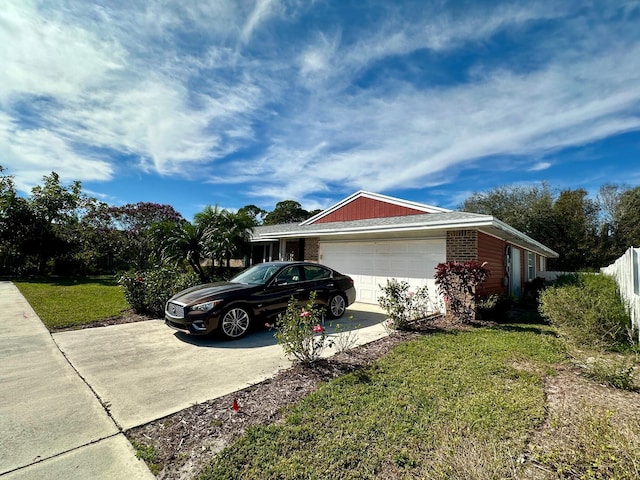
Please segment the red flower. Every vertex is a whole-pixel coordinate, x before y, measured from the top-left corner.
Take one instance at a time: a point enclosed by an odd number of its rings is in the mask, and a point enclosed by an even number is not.
[[[240,407],[237,400],[237,397],[234,397],[232,407],[234,411],[238,412],[240,409]]]
[[[302,317],[303,317],[307,318],[310,317],[311,313],[312,312],[306,311],[301,311],[303,312],[299,315]]]
[[[136,281],[139,283],[141,283],[145,280],[141,277],[137,277]]]
[[[326,329],[320,325],[316,325],[313,327],[313,331],[316,333],[321,333]]]
[[[266,323],[263,325],[267,328],[271,328],[272,326],[271,324],[267,323]]]

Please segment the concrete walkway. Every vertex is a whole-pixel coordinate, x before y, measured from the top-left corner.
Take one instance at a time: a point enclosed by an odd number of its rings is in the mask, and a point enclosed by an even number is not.
[[[28,479],[154,479],[144,463],[137,459],[131,446],[89,387],[67,361],[38,317],[15,286],[9,282],[0,282],[0,476],[1,480]]]

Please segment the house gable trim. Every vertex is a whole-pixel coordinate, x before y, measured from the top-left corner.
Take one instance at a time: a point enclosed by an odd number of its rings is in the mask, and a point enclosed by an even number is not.
[[[339,210],[349,204],[361,198],[364,198],[414,210],[420,213],[444,213],[452,211],[450,210],[441,208],[416,202],[408,201],[392,197],[370,192],[363,191],[361,190],[344,199],[314,216],[299,224],[302,225],[311,225]]]

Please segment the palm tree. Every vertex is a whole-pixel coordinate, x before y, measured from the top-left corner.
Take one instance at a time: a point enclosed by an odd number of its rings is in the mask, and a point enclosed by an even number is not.
[[[231,258],[244,256],[247,252],[250,241],[251,232],[256,224],[255,219],[245,213],[235,213],[227,211],[223,216],[222,228],[219,233],[222,239],[221,244],[221,248],[224,254],[227,270],[230,271],[230,262]]]
[[[202,266],[202,260],[206,253],[206,246],[208,242],[209,233],[206,227],[200,224],[192,224],[188,221],[184,221],[179,224],[166,238],[162,256],[164,261],[171,262],[177,265],[184,261],[186,261],[196,273],[204,284],[209,281],[208,276]]]
[[[230,268],[230,260],[236,256],[245,255],[249,244],[250,234],[257,221],[244,211],[235,213],[225,209],[220,209],[217,204],[215,207],[208,206],[194,216],[194,223],[204,228],[206,232],[206,247],[203,251],[221,266],[225,261],[228,272]]]

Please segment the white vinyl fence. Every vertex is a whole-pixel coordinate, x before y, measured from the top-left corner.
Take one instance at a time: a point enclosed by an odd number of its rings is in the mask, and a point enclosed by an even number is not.
[[[613,264],[601,269],[601,273],[615,277],[618,284],[623,298],[629,308],[632,324],[638,333],[638,339],[640,342],[640,248],[629,248],[622,257],[618,258]]]

